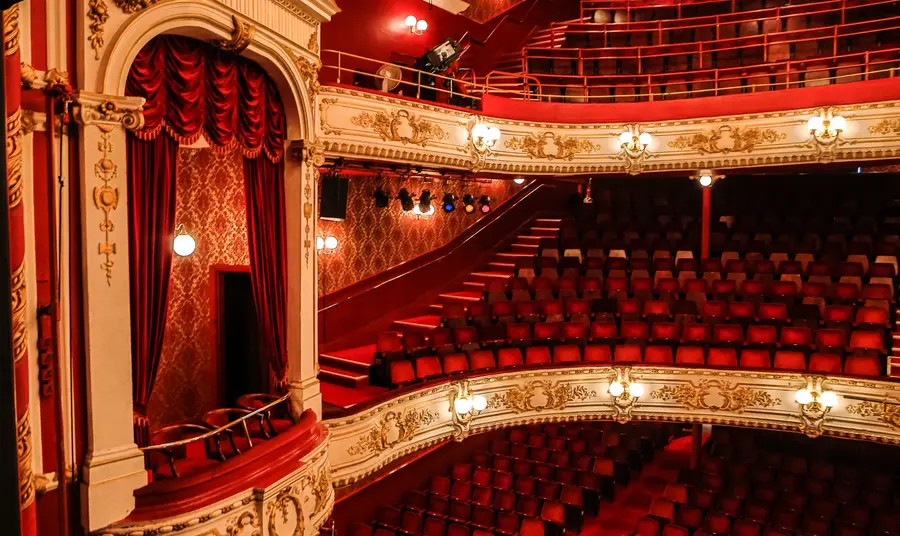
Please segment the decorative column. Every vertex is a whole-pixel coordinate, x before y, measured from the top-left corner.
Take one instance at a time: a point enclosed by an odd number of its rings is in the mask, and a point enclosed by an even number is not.
[[[80,91],[75,98],[74,116],[79,125],[82,196],[84,318],[88,414],[88,447],[82,473],[82,518],[85,528],[90,532],[123,518],[134,508],[133,491],[147,483],[143,455],[135,443],[133,433],[132,374],[128,242],[126,161],[126,131],[143,127],[142,98],[116,97]]]
[[[36,536],[37,530],[34,477],[32,464],[33,450],[30,416],[30,377],[28,353],[28,338],[26,330],[25,243],[25,223],[23,201],[22,160],[22,144],[23,140],[21,98],[21,63],[19,45],[19,5],[15,5],[2,12],[4,52],[4,76],[5,80],[7,180],[9,211],[11,294],[11,302],[13,337],[13,353],[15,368],[17,435],[17,447],[20,486],[19,501],[21,512],[21,534],[25,536]]]
[[[319,168],[324,162],[324,144],[299,141],[293,142],[285,163],[285,191],[288,262],[287,339],[289,388],[292,394],[292,410],[296,416],[307,409],[313,409],[321,420],[322,402],[318,378],[318,362],[317,319],[318,315],[317,254],[315,247]]]
[[[712,170],[702,170],[697,173],[699,174],[689,177],[698,182],[702,190],[701,259],[705,259],[709,257],[710,253],[711,204],[711,187],[719,180],[724,179],[724,175],[716,175]]]

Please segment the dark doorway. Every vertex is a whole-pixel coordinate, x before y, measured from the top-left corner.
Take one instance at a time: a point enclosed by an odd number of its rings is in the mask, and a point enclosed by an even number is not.
[[[225,407],[233,407],[239,396],[251,393],[265,393],[269,391],[268,365],[261,349],[261,343],[254,305],[250,272],[233,272],[223,271],[218,273],[219,318],[218,327],[219,353],[221,360],[221,373],[222,397],[220,401]]]

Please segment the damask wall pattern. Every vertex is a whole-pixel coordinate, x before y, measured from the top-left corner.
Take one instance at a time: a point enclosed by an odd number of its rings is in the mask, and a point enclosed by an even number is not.
[[[249,266],[249,260],[242,156],[238,150],[214,151],[208,148],[196,149],[182,148],[179,153],[176,193],[176,223],[182,224],[196,239],[196,251],[189,257],[174,256],[169,298],[168,317],[161,361],[147,412],[153,428],[189,419],[197,419],[206,411],[217,407],[217,373],[214,350],[215,334],[211,310],[212,294],[210,268],[215,265]]]
[[[481,213],[465,214],[461,201],[463,194],[470,193],[477,198],[483,195],[490,195],[492,209],[496,209],[506,199],[523,187],[510,180],[463,181],[457,180],[432,180],[426,184],[425,179],[396,177],[385,178],[353,177],[349,184],[346,220],[341,222],[318,220],[318,237],[335,236],[340,244],[333,254],[319,253],[318,283],[320,295],[329,293],[352,284],[446,244],[481,218]],[[418,196],[424,188],[430,190],[434,198],[435,214],[428,219],[416,219],[412,212],[403,212],[396,197],[401,187]],[[373,193],[379,187],[391,193],[391,200],[387,208],[376,208]],[[457,207],[452,213],[445,213],[441,207],[441,198],[447,192],[458,196]]]

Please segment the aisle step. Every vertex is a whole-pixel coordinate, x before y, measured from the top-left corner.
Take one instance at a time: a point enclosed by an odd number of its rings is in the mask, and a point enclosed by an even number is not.
[[[320,364],[319,379],[325,381],[339,385],[352,388],[359,388],[368,386],[369,374],[363,374],[344,370],[328,366],[324,366]]]
[[[404,332],[407,331],[429,331],[439,326],[440,324],[440,315],[425,315],[421,316],[393,321],[393,330]]]
[[[511,251],[517,253],[529,253],[533,255],[538,253],[540,248],[539,244],[526,244],[514,243],[511,247]]]
[[[487,267],[489,270],[487,271],[508,272],[515,272],[515,263],[511,262],[505,262],[493,261],[488,263]]]
[[[475,281],[467,281],[463,283],[463,287],[468,291],[477,292],[483,292],[485,285],[483,282]]]
[[[369,369],[374,362],[375,343],[364,346],[329,352],[321,353],[319,359],[319,364],[327,366],[337,369],[364,374],[368,374]]]
[[[483,296],[482,292],[470,291],[456,291],[454,292],[443,293],[438,296],[439,303],[460,302],[468,303],[469,302],[482,300]]]
[[[517,243],[527,243],[532,244],[539,245],[540,240],[545,237],[540,236],[530,235],[520,235],[516,237]]]
[[[472,282],[473,281],[484,283],[494,280],[500,280],[504,281],[512,277],[512,272],[473,272],[470,276]]]
[[[501,252],[496,254],[494,258],[500,261],[509,261],[515,263],[517,259],[521,258],[534,257],[535,255],[534,253],[512,252]]]

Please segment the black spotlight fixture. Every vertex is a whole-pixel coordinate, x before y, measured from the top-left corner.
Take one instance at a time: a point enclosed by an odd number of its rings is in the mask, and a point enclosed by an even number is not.
[[[454,211],[457,198],[454,194],[444,193],[442,201],[442,206],[445,212],[449,213]]]
[[[378,208],[384,208],[388,207],[390,199],[390,192],[382,189],[383,188],[377,188],[373,194],[375,201],[375,206]]]
[[[490,197],[486,195],[482,195],[479,200],[480,209],[483,214],[488,214],[491,210],[491,201]]]
[[[476,209],[475,204],[475,198],[470,194],[465,194],[463,197],[464,210],[466,214],[470,214],[474,213]]]
[[[400,201],[402,210],[405,211],[410,211],[414,209],[415,203],[413,196],[407,189],[403,188],[398,193],[397,199]]]
[[[418,209],[421,214],[428,214],[433,213],[433,207],[431,206],[432,200],[432,195],[430,191],[426,189],[422,191],[419,197],[418,204]]]

